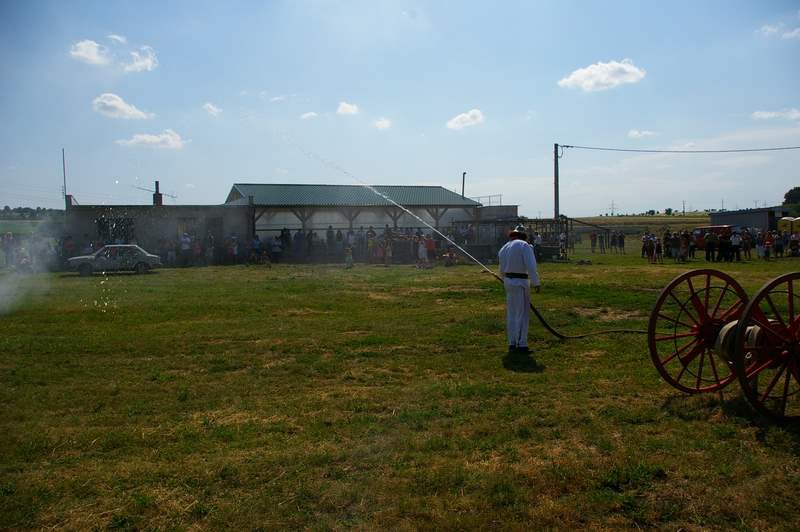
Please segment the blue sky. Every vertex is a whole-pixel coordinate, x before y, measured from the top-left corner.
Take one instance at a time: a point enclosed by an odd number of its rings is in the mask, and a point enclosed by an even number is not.
[[[552,212],[552,143],[640,148],[710,149],[800,145],[800,2],[457,2],[373,1],[321,2],[0,2],[0,117],[0,204],[60,207],[61,147],[67,149],[68,189],[82,203],[147,203],[151,197],[133,186],[150,187],[155,178],[182,203],[222,203],[233,182],[353,183],[353,179],[308,154],[333,161],[365,182],[380,184],[433,184],[460,189],[461,171],[467,171],[467,196],[502,194],[504,203],[520,204],[522,215],[545,216]],[[800,184],[800,151],[726,155],[640,155],[569,150],[561,161],[561,212],[576,216],[606,213],[612,200],[623,213],[670,207],[729,208],[779,203],[787,189]]]

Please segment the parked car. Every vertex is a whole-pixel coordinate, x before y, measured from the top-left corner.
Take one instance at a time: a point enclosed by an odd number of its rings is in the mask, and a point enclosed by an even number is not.
[[[137,245],[108,245],[91,255],[78,256],[68,259],[69,269],[73,271],[78,271],[81,276],[89,276],[94,272],[123,271],[133,271],[140,274],[147,273],[150,269],[162,266],[159,256],[148,253]]]

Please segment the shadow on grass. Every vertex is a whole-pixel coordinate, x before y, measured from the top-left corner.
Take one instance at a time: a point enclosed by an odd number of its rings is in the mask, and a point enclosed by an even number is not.
[[[510,371],[524,373],[540,373],[544,371],[545,367],[544,365],[538,363],[530,354],[508,352],[503,358],[503,367]]]
[[[89,276],[83,276],[77,272],[62,272],[59,276],[59,278],[82,278],[89,279],[95,277],[109,277],[126,276],[157,275],[161,272],[157,270],[150,270],[141,274],[131,271],[108,271],[103,273],[99,272],[95,272]]]
[[[727,397],[716,394],[692,395],[679,394],[670,397],[665,400],[662,407],[667,413],[686,421],[701,420],[711,422],[726,420],[733,421],[756,429],[755,437],[762,445],[800,457],[800,420],[795,419],[785,420],[776,420],[765,417],[756,411],[741,393],[729,393]],[[717,432],[724,435],[724,425],[719,425]]]

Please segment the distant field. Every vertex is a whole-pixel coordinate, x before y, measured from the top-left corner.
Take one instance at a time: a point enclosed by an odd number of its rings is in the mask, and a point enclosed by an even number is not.
[[[579,220],[627,232],[643,232],[646,227],[650,232],[661,233],[666,229],[675,230],[687,230],[710,224],[710,216],[706,214],[692,213],[685,216],[608,216],[579,218]],[[576,228],[580,229],[580,225],[576,224]],[[591,230],[589,227],[581,230]]]
[[[0,219],[0,234],[4,234],[8,232],[11,232],[15,234],[29,234],[34,233],[43,221],[41,220],[4,220]]]
[[[142,276],[35,275],[22,281],[28,297],[0,322],[0,528],[273,530],[282,528],[431,529],[549,529],[800,530],[797,493],[800,482],[800,428],[767,424],[755,416],[734,386],[721,395],[687,397],[662,382],[650,362],[644,336],[612,336],[559,343],[533,323],[531,337],[537,365],[505,356],[503,288],[473,266],[419,270],[408,267],[277,266],[271,267],[220,267],[162,271]],[[633,254],[592,256],[594,265],[543,264],[544,286],[536,302],[557,327],[573,333],[613,327],[643,328],[660,289],[677,273],[705,264],[650,266]],[[752,293],[769,278],[800,268],[798,259],[721,265]],[[6,296],[16,278],[0,274]]]

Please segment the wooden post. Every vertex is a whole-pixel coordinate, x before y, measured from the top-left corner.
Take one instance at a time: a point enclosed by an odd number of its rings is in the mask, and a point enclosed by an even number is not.
[[[554,219],[558,221],[559,215],[559,161],[559,144],[555,142],[554,147]]]
[[[399,220],[405,212],[401,209],[394,207],[387,207],[386,210],[387,215],[392,219],[394,229],[398,229],[398,222]]]

